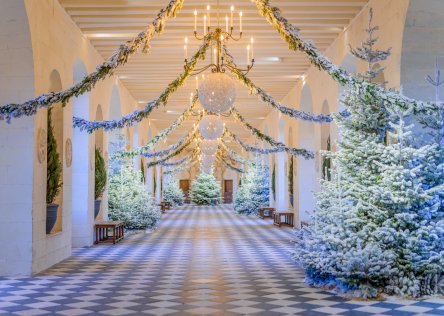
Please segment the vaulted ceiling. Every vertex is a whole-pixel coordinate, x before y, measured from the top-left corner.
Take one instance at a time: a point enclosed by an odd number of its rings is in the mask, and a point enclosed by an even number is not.
[[[128,64],[117,71],[118,76],[142,107],[145,102],[156,98],[167,85],[183,70],[184,52],[184,37],[189,39],[188,51],[190,56],[202,43],[193,37],[194,21],[194,9],[199,12],[199,31],[203,28],[202,18],[208,3],[211,7],[212,23],[216,20],[216,0],[185,0],[184,5],[177,17],[168,21],[164,33],[159,37],[153,38],[149,55],[140,54],[133,56]],[[280,101],[308,69],[310,63],[303,54],[290,51],[275,30],[259,14],[254,4],[248,0],[222,1],[220,5],[221,19],[222,26],[232,4],[237,12],[243,11],[243,29],[244,39],[238,42],[230,41],[228,47],[238,63],[246,64],[246,47],[251,36],[255,41],[255,53],[256,65],[249,74],[251,79]],[[123,42],[129,40],[145,27],[170,0],[59,0],[68,13],[102,56],[106,58]],[[329,47],[338,35],[362,9],[369,0],[274,0],[270,4],[278,6],[289,21],[301,29],[301,35],[308,40],[312,40],[321,51]],[[166,107],[155,110],[151,118],[159,128],[166,128],[188,106],[190,93],[195,90],[195,81],[193,77],[186,85],[177,92]],[[270,112],[270,107],[249,94],[242,86],[238,85],[236,107],[253,125],[257,125]],[[227,125],[245,139],[250,134],[232,122]],[[183,131],[178,130],[173,138],[182,135]],[[208,63],[200,61],[200,67]]]

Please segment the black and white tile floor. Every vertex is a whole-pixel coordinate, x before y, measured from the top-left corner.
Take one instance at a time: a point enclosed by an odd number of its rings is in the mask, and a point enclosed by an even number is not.
[[[393,299],[381,302],[367,302],[346,300],[327,292],[308,287],[304,284],[302,271],[296,267],[289,254],[292,248],[292,230],[273,227],[270,221],[239,216],[223,206],[213,208],[191,207],[168,211],[164,216],[160,227],[152,234],[134,236],[117,245],[102,245],[75,251],[72,257],[42,274],[31,278],[0,278],[0,315],[227,315],[420,315],[444,315],[444,299],[432,298],[420,301]]]

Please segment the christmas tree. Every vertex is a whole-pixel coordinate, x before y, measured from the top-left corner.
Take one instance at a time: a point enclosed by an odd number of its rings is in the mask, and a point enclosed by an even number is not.
[[[260,159],[256,159],[255,163],[251,164],[246,172],[243,174],[241,184],[236,193],[234,201],[234,208],[236,212],[243,214],[257,214],[260,207],[269,207],[269,178],[268,176],[269,172],[268,168]]]
[[[372,86],[362,89],[350,85],[344,101],[351,115],[346,118],[339,116],[334,117],[341,133],[337,152],[329,155],[332,159],[331,181],[321,180],[321,189],[317,196],[316,210],[310,226],[297,231],[295,257],[306,269],[306,281],[315,286],[331,288],[361,297],[375,297],[382,293],[415,296],[438,293],[444,280],[441,276],[444,264],[444,227],[442,201],[443,195],[444,170],[442,148],[436,144],[422,144],[417,146],[409,127],[405,127],[405,116],[412,115],[410,111],[401,112],[389,108],[376,95]],[[376,40],[371,36],[362,50],[356,50],[371,63],[388,56],[387,52],[371,51]],[[363,76],[371,81],[379,74],[370,70]],[[386,130],[393,141],[389,145],[385,142]],[[368,31],[372,34],[377,28],[370,27]]]
[[[164,200],[170,202],[174,205],[182,205],[184,202],[184,194],[182,190],[179,185],[179,181],[173,177],[169,177],[166,184],[163,192],[163,196]]]
[[[221,202],[221,188],[220,184],[215,177],[212,172],[210,173],[201,172],[193,182],[192,181],[190,196],[192,202],[198,205],[215,205]]]
[[[110,169],[108,197],[109,218],[112,220],[119,220],[124,221],[126,229],[145,229],[154,227],[157,223],[161,216],[160,210],[151,194],[147,192],[146,187],[142,180],[142,172],[134,168],[133,160],[130,158],[119,158],[111,161],[112,169]],[[113,145],[116,150],[122,150],[126,148],[126,141],[124,136],[120,135],[117,140]]]

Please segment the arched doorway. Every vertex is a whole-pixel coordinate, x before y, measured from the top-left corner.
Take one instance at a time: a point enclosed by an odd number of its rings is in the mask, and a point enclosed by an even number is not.
[[[317,172],[316,174],[315,159],[306,159],[299,157],[297,162],[298,196],[298,203],[299,221],[309,221],[312,214],[315,208],[315,203],[314,194],[317,180],[316,178]],[[315,132],[313,123],[304,121],[300,121],[298,125],[298,144],[300,148],[315,151],[316,148],[315,143]],[[312,95],[311,90],[308,84],[305,84],[302,91],[301,98],[301,110],[308,112],[313,113]]]

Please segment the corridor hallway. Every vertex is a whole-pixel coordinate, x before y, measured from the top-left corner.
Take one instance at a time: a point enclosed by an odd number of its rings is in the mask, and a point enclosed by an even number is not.
[[[185,207],[168,211],[163,217],[158,229],[151,234],[133,235],[117,245],[102,245],[76,250],[71,258],[59,264],[42,274],[31,278],[0,278],[0,315],[206,315],[335,315],[444,315],[444,299],[430,299],[426,301],[413,301],[393,299],[383,302],[348,301],[330,293],[309,287],[304,284],[302,271],[296,267],[290,255],[292,248],[292,230],[274,227],[271,221],[237,215],[226,206],[211,207]]]

